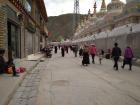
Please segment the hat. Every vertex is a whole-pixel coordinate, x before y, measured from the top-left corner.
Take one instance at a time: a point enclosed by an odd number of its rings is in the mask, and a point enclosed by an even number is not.
[[[115,46],[118,46],[118,43],[114,43]]]

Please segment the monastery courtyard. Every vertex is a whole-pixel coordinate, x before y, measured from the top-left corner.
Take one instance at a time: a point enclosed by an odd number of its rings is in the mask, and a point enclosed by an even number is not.
[[[132,71],[129,71],[127,67],[123,71],[121,68],[121,62],[119,65],[119,71],[114,71],[112,65],[113,65],[113,61],[104,59],[101,65],[99,64],[97,56],[96,58],[96,62],[95,64],[91,64],[88,66],[82,66],[81,63],[82,58],[79,57],[75,58],[72,52],[71,52],[64,57],[61,57],[60,51],[58,54],[53,54],[52,58],[47,59],[43,62],[40,62],[36,68],[31,71],[31,73],[26,76],[23,82],[16,92],[14,96],[10,102],[9,105],[140,105],[140,69],[139,67],[133,66]]]

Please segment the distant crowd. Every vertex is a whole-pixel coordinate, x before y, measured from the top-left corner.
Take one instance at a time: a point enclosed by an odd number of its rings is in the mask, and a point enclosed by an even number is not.
[[[90,55],[92,59],[92,63],[95,64],[95,56],[98,56],[99,62],[101,65],[102,63],[103,58],[109,59],[113,59],[114,63],[113,68],[116,70],[118,70],[118,62],[120,58],[120,56],[123,56],[124,60],[123,58],[123,63],[121,67],[123,70],[126,64],[130,65],[129,66],[129,70],[132,70],[132,62],[133,56],[134,58],[133,52],[130,46],[127,46],[123,52],[121,50],[118,45],[118,43],[114,43],[114,47],[105,51],[102,49],[97,48],[95,44],[93,44],[87,45],[89,44],[81,45],[74,44],[70,45],[59,45],[49,46],[41,50],[45,52],[46,52],[46,56],[49,55],[52,55],[51,52],[53,48],[54,50],[55,55],[58,51],[59,50],[61,50],[61,56],[64,57],[65,57],[66,52],[67,53],[69,53],[69,50],[72,51],[75,57],[79,57],[78,56],[82,58],[82,61],[81,62],[83,66],[88,66],[90,63]],[[50,51],[46,49],[51,49]],[[49,54],[48,53],[49,51]]]
[[[98,56],[99,60],[99,63],[102,64],[102,62],[103,58],[112,59],[113,59],[114,63],[113,68],[116,70],[118,70],[118,62],[120,58],[120,56],[123,56],[123,63],[121,67],[123,70],[126,64],[130,65],[129,66],[129,69],[131,72],[132,68],[132,62],[133,56],[134,58],[133,52],[130,46],[128,46],[124,49],[123,53],[121,50],[118,45],[118,43],[114,43],[114,47],[112,49],[108,49],[106,53],[103,49],[101,49],[97,48],[95,44],[93,44],[87,45],[89,44],[81,45],[74,44],[70,45],[54,45],[56,46],[49,45],[42,49],[41,48],[41,52],[46,54],[46,58],[47,57],[51,58],[52,56],[52,52],[54,48],[54,51],[55,55],[58,51],[59,49],[61,52],[61,56],[64,57],[65,57],[66,52],[68,54],[70,49],[70,51],[72,51],[75,57],[78,57],[78,53],[80,58],[81,57],[82,59],[81,64],[84,66],[88,66],[90,63],[90,55],[92,59],[92,63],[95,64],[95,56]],[[16,68],[14,63],[13,61],[13,57],[10,57],[8,61],[5,61],[4,57],[5,51],[4,49],[0,48],[0,74],[7,73],[13,74],[13,76],[18,76],[17,72],[21,72],[25,71],[24,68],[20,67],[21,68]]]

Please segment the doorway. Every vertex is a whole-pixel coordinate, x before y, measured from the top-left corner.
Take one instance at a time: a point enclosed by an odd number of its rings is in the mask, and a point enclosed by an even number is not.
[[[14,57],[15,58],[20,58],[20,35],[18,26],[12,23],[13,22],[9,22],[7,23],[8,31],[8,59],[10,59]]]

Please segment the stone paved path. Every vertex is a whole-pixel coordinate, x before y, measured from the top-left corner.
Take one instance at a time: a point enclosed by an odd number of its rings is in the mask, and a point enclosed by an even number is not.
[[[46,67],[44,63],[40,63],[39,65],[28,74],[27,75],[21,85],[16,92],[13,97],[9,104],[10,105],[35,105],[36,103],[36,99],[38,91],[38,87],[41,79],[40,74],[41,71],[45,70]]]
[[[44,62],[41,62],[32,72],[29,76],[27,76],[20,88],[17,91],[15,95],[11,101],[9,105],[140,105],[140,72],[140,68],[138,67],[133,67],[133,71],[128,71],[127,69],[121,70],[123,69],[119,69],[119,71],[114,71],[112,68],[112,64],[113,62],[109,60],[103,60],[103,64],[101,65],[99,64],[97,58],[96,60],[96,64],[91,64],[87,67],[85,67],[81,66],[81,58],[75,58],[72,53],[68,54],[63,58],[58,54],[54,54],[52,59],[48,59]]]

